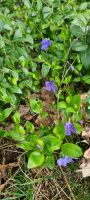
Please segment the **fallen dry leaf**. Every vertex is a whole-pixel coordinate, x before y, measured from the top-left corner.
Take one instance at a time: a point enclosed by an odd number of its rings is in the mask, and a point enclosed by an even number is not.
[[[81,101],[81,108],[82,112],[84,115],[84,119],[87,119],[87,116],[85,111],[86,107],[86,102],[85,102],[87,95],[87,93],[84,93],[80,95]]]
[[[6,171],[7,169],[11,169],[19,166],[19,162],[12,162],[14,163],[4,164],[0,164],[0,192],[1,191],[4,189],[5,185],[3,184],[1,184],[2,182],[2,178],[4,181],[4,179],[6,175]]]
[[[86,98],[88,94],[86,93],[84,93],[80,95],[82,101],[84,101]]]
[[[14,124],[12,123],[5,128],[6,131],[10,131],[14,126]]]
[[[38,115],[35,121],[35,125],[36,123],[39,127],[41,123],[42,124],[43,124],[47,126],[48,126],[53,124],[53,120],[50,115],[48,117],[44,119],[45,118],[42,118],[39,116]]]
[[[6,169],[7,168],[11,168],[19,166],[19,162],[12,162],[14,163],[4,164],[0,164],[0,172],[5,168]]]
[[[0,191],[1,193],[4,189],[6,185],[5,183],[3,184],[1,184],[0,187]]]
[[[84,154],[84,158],[89,159],[90,159],[90,148],[86,150]]]
[[[50,106],[51,107],[52,102],[55,101],[55,94],[54,96],[53,92],[49,92],[45,90],[47,89],[44,87],[42,87],[41,92],[41,98],[44,102],[45,104]]]
[[[5,183],[1,184],[0,185],[0,192],[2,192],[7,185],[10,180],[9,178]]]
[[[21,117],[29,113],[30,109],[31,108],[27,105],[20,105],[19,108],[20,117]]]
[[[86,160],[83,160],[83,162],[80,166],[81,170],[78,170],[82,172],[82,175],[85,179],[85,177],[89,177],[90,175],[90,159]]]
[[[90,135],[90,127],[88,126],[87,126],[83,129],[82,133],[82,137],[87,138],[85,139],[89,139]]]
[[[81,142],[88,144],[89,144],[89,140],[84,140]]]

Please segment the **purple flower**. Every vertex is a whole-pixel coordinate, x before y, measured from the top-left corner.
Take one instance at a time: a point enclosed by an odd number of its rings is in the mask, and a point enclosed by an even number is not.
[[[47,48],[51,45],[51,41],[45,38],[46,39],[42,39],[42,43],[41,50],[47,50]]]
[[[74,159],[67,156],[62,157],[64,158],[59,158],[57,161],[58,166],[62,166],[66,167],[68,163],[73,162],[75,162],[72,160]]]
[[[70,70],[73,71],[74,71],[75,67],[72,65],[71,67],[70,65]]]
[[[69,136],[72,134],[70,133],[76,133],[76,128],[75,130],[74,124],[72,124],[69,122],[68,121],[65,125],[66,135]]]
[[[53,91],[55,94],[56,90],[56,87],[54,81],[47,81],[45,82],[46,90],[49,91]]]

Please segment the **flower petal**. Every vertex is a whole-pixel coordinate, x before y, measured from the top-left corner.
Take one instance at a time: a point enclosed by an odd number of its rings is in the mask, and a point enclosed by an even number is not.
[[[71,123],[69,122],[68,121],[65,125],[66,135],[69,136],[71,135],[71,131],[70,128]]]
[[[46,38],[44,38],[43,40],[42,38],[42,43],[41,50],[47,50],[47,48],[51,45],[51,41]]]
[[[57,161],[58,166],[62,166],[66,167],[68,163],[75,162],[72,160],[74,159],[67,156],[62,157],[64,158],[59,158]]]

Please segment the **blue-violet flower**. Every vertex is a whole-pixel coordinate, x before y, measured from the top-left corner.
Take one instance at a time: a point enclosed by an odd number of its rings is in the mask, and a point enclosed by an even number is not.
[[[54,81],[46,81],[45,83],[46,89],[47,91],[51,91],[55,93],[56,91],[56,87]]]
[[[51,41],[46,38],[44,39],[42,39],[42,43],[41,50],[47,50],[48,47],[51,46]]]
[[[69,122],[68,121],[65,125],[66,135],[69,136],[72,134],[70,133],[76,133],[76,128],[75,130],[74,124],[73,124]]]
[[[72,65],[71,67],[70,65],[70,70],[73,71],[74,71],[75,67]]]
[[[62,166],[66,167],[68,163],[75,162],[72,160],[74,159],[67,156],[62,157],[64,158],[59,158],[57,161],[58,166]]]

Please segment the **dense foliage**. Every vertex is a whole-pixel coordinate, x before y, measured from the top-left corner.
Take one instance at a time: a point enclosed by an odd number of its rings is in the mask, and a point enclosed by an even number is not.
[[[80,92],[81,94],[84,90],[85,87],[88,92],[90,83],[90,3],[87,1],[65,0],[44,0],[46,1],[38,0],[22,0],[18,2],[15,0],[9,1],[2,0],[0,3],[0,128],[0,137],[11,138],[17,142],[17,146],[27,151],[28,162],[27,166],[30,168],[36,167],[41,165],[46,166],[52,169],[55,163],[55,159],[58,159],[57,164],[65,166],[70,162],[82,155],[82,150],[77,143],[80,143],[80,135],[82,128],[81,123],[82,117]],[[90,102],[87,98],[88,110],[90,109]],[[27,111],[25,116],[25,107]]]

